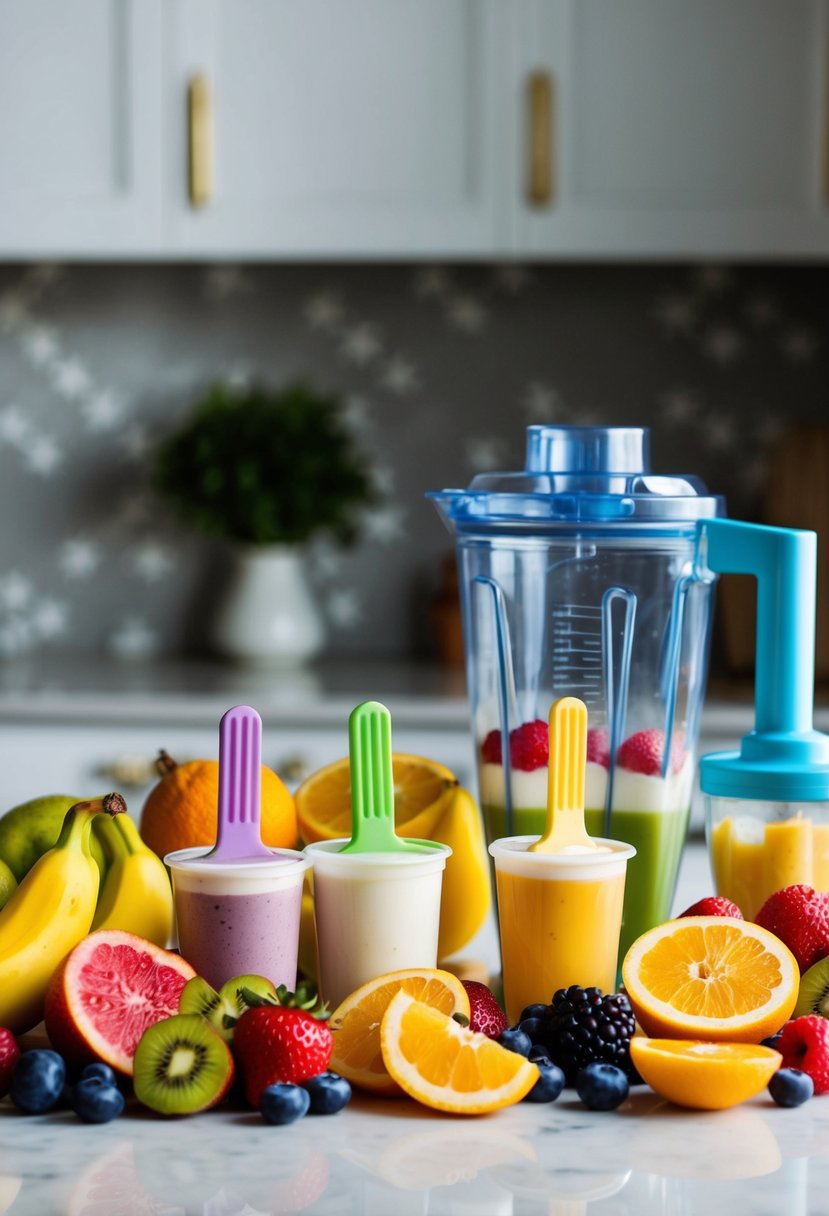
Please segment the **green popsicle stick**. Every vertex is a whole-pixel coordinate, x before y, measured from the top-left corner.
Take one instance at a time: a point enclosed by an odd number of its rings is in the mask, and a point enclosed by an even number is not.
[[[342,853],[395,852],[430,851],[423,846],[398,838],[394,825],[394,787],[392,767],[391,720],[388,709],[378,701],[367,701],[357,706],[349,717],[349,745],[352,806],[352,838],[342,849]]]

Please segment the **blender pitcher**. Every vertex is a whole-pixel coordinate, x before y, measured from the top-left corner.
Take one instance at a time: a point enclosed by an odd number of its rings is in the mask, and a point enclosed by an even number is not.
[[[696,743],[705,682],[714,574],[695,570],[697,520],[723,514],[723,502],[693,476],[654,476],[649,467],[649,431],[645,428],[529,426],[524,471],[476,475],[467,490],[449,489],[429,494],[457,541],[467,672],[481,805],[488,838],[541,833],[546,816],[547,717],[553,700],[572,695],[587,703],[589,718],[585,807],[589,833],[630,843],[638,850],[628,869],[620,957],[635,938],[669,915],[690,812]]]

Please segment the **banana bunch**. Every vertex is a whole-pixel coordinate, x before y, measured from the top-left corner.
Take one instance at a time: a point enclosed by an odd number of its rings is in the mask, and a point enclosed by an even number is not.
[[[64,956],[90,932],[99,890],[99,869],[90,852],[90,835],[94,813],[106,809],[107,797],[76,804],[67,811],[57,843],[39,858],[0,912],[0,1024],[16,1033],[28,1030],[41,1020],[46,989],[53,972]]]
[[[120,794],[108,795],[107,813],[95,817],[93,830],[105,853],[108,866],[92,922],[91,930],[116,929],[128,931],[164,947],[168,945],[172,933],[174,918],[173,896],[167,870],[160,858],[143,843],[136,826],[126,813],[126,804]]]

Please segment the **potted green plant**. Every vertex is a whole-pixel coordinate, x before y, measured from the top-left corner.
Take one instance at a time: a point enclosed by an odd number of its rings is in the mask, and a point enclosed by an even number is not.
[[[228,542],[232,555],[233,572],[213,628],[213,643],[225,654],[236,659],[291,663],[303,662],[319,650],[325,637],[321,617],[306,582],[302,559],[306,543],[323,531],[345,545],[357,536],[360,512],[376,501],[367,454],[359,450],[343,422],[338,400],[298,382],[277,390],[258,385],[236,390],[223,384],[213,385],[179,426],[155,450],[151,484],[181,519],[204,533]]]

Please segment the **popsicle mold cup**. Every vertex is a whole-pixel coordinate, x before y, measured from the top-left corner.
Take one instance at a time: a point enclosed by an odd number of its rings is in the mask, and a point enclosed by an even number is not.
[[[615,991],[627,861],[636,854],[633,846],[617,841],[595,837],[593,849],[554,854],[532,850],[538,836],[515,836],[494,841],[489,847],[495,866],[503,976],[506,1011],[511,1024],[518,1021],[521,1011],[531,1003],[549,1003],[555,991],[573,984],[598,987],[605,992]]]
[[[452,849],[436,842],[400,838],[395,835],[390,716],[386,707],[376,702],[364,702],[353,710],[349,720],[349,740],[352,812],[352,837],[306,845],[305,855],[313,865],[313,878],[319,985],[322,998],[334,1007],[364,982],[390,971],[417,967],[432,968],[436,966],[443,870]]]
[[[218,844],[168,853],[163,860],[171,869],[180,953],[216,989],[237,974],[259,974],[290,989],[295,989],[303,880],[310,863],[299,850],[272,850],[262,843],[260,833],[261,719],[253,708],[236,705],[223,716],[219,730],[219,767]]]
[[[633,846],[617,841],[589,837],[584,826],[584,776],[586,764],[587,708],[579,698],[567,697],[554,701],[549,714],[549,750],[546,824],[541,836],[518,836],[494,841],[489,848],[495,867],[505,1001],[508,1018],[514,1024],[527,1004],[548,1003],[557,989],[576,984],[609,992],[615,988],[627,862],[635,853]]]

